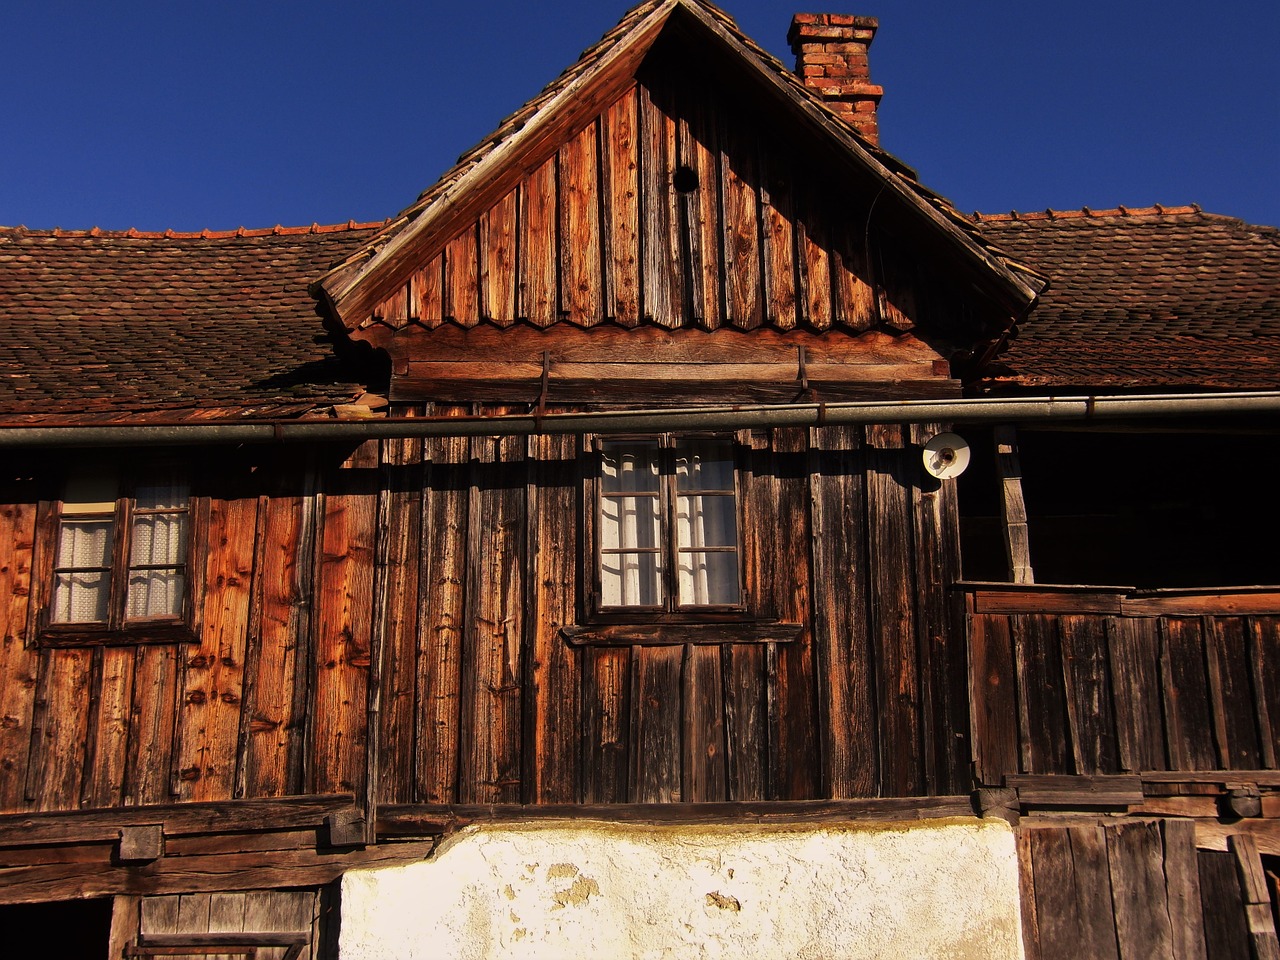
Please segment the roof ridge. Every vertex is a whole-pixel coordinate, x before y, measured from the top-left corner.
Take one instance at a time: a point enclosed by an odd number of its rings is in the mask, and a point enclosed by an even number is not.
[[[1206,214],[1198,203],[1180,206],[1170,206],[1157,203],[1150,207],[1127,207],[1119,204],[1116,208],[1096,210],[1086,206],[1076,210],[1060,210],[1049,208],[1042,211],[1022,211],[1012,210],[1007,213],[984,213],[976,210],[970,217],[975,223],[996,222],[1116,217],[1153,217],[1195,214],[1213,217],[1227,217],[1219,214]]]
[[[0,226],[0,236],[43,236],[59,238],[194,239],[222,239],[234,237],[261,237],[265,236],[323,234],[383,228],[391,221],[358,222],[352,219],[342,224],[323,225],[314,222],[310,225],[287,227],[278,224],[272,227],[258,228],[246,228],[242,226],[234,230],[213,231],[207,228],[200,231],[182,232],[169,229],[162,231],[140,231],[132,227],[126,230],[103,230],[96,226],[86,230],[66,230],[56,227],[49,230],[31,229],[23,225],[13,226]]]

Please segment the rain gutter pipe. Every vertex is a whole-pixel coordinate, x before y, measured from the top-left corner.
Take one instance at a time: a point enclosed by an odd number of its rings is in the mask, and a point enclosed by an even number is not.
[[[1167,417],[1280,413],[1280,391],[1189,395],[1093,396],[1023,398],[971,398],[935,401],[809,403],[465,417],[379,418],[352,420],[299,420],[264,422],[177,423],[0,427],[0,448],[273,443],[344,441],[430,437],[574,434],[604,434],[864,424],[941,422],[954,423],[1075,421],[1079,422]]]

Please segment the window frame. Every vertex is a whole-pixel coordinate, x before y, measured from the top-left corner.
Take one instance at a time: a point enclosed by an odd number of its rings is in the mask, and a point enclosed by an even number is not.
[[[586,546],[582,557],[591,566],[581,572],[581,581],[586,588],[583,602],[585,622],[595,624],[681,624],[754,622],[757,618],[750,615],[744,568],[743,534],[746,522],[741,475],[743,467],[742,447],[737,435],[694,431],[587,436],[584,445],[587,454],[583,510]],[[659,548],[662,567],[661,578],[664,600],[662,605],[606,606],[603,602],[602,504],[604,499],[602,477],[604,444],[628,441],[657,442],[659,461]],[[678,495],[675,454],[681,443],[709,441],[723,444],[728,450],[733,472],[735,539],[737,602],[732,604],[680,604],[676,561],[681,550],[678,538],[676,515]]]
[[[41,646],[125,645],[197,641],[196,613],[197,561],[203,554],[202,500],[192,492],[193,471],[188,463],[154,459],[133,467],[106,461],[100,465],[106,470],[116,465],[117,489],[112,512],[86,513],[82,515],[111,517],[112,532],[107,603],[106,621],[54,621],[58,573],[77,568],[60,566],[58,557],[63,520],[81,515],[65,499],[67,481],[82,470],[70,466],[59,480],[59,498],[39,502],[35,567],[39,574],[33,577],[30,636]],[[130,573],[153,565],[131,563],[134,517],[138,516],[136,490],[163,471],[178,471],[187,484],[185,548],[177,565],[163,564],[164,568],[178,567],[184,574],[180,614],[129,618],[127,612]]]

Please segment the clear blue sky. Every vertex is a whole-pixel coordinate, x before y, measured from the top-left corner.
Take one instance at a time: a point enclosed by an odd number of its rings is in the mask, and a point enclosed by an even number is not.
[[[146,0],[9,0],[0,7],[0,131],[0,225],[198,230],[383,219],[406,206],[464,151],[538,90],[619,19],[626,2],[517,3],[512,0],[340,2],[336,0],[214,0],[202,3]],[[758,0],[724,0],[742,29],[789,62],[784,34],[795,9],[878,15],[882,26],[871,51],[872,79],[886,87],[881,116],[882,143],[966,212],[1192,203],[1259,223],[1280,224],[1280,4],[1277,0],[1057,2],[853,0],[817,4]]]

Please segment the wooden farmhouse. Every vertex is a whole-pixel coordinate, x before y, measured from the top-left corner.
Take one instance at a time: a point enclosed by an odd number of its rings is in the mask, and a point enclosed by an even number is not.
[[[1273,958],[1280,849],[1280,522],[1268,496],[1280,467],[1280,232],[1187,206],[963,216],[878,145],[869,17],[800,13],[790,25],[796,68],[775,61],[705,0],[646,0],[407,209],[386,222],[196,234],[0,229],[0,901],[6,941],[32,956],[334,958],[716,957]]]

